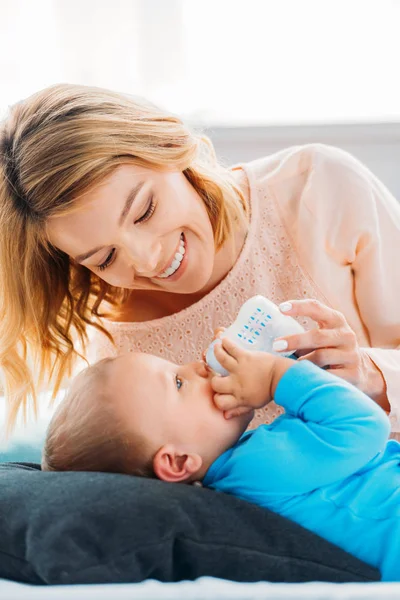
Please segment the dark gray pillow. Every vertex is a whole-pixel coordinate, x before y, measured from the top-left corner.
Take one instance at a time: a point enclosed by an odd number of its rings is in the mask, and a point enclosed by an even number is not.
[[[39,465],[4,463],[0,465],[0,577],[37,584],[139,582],[151,578],[166,582],[195,579],[205,575],[240,581],[301,582],[315,580],[334,582],[373,581],[380,579],[377,571],[297,525],[274,513],[225,494],[201,488],[115,474],[70,472],[64,473],[41,472]]]

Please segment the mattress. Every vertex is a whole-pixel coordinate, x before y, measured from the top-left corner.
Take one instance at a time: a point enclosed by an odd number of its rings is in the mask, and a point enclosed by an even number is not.
[[[317,582],[298,584],[270,583],[265,582],[249,583],[239,583],[208,577],[203,577],[193,581],[184,581],[176,583],[161,583],[152,579],[138,584],[103,584],[64,586],[33,586],[0,579],[0,600],[109,600],[254,600],[376,600],[400,600],[400,583],[334,584]]]

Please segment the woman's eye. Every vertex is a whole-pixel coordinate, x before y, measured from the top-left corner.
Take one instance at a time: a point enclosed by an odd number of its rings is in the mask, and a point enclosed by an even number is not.
[[[183,383],[182,379],[177,376],[175,377],[177,388],[179,391],[181,387],[182,387]]]
[[[102,271],[108,267],[111,264],[113,256],[114,256],[115,249],[112,249],[112,250],[109,254],[104,262],[100,265],[98,267],[99,270]]]
[[[146,211],[140,218],[135,221],[135,224],[144,222],[148,220],[154,213],[156,207],[153,196],[151,196],[150,203]],[[111,263],[116,249],[113,249],[102,264],[97,267],[100,271],[104,271]]]
[[[146,211],[140,218],[135,221],[135,223],[141,223],[147,221],[153,214],[155,210],[155,204],[152,195],[150,203]]]

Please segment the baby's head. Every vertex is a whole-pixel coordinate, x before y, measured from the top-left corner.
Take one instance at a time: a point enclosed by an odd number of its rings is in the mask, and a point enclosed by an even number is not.
[[[141,353],[129,353],[118,357],[105,359],[84,370],[74,379],[66,396],[57,409],[49,425],[41,464],[44,470],[67,471],[105,471],[160,478],[166,481],[177,482],[201,480],[212,462],[223,452],[235,443],[250,422],[251,413],[227,420],[213,402],[211,375],[201,361],[180,366],[152,355]]]

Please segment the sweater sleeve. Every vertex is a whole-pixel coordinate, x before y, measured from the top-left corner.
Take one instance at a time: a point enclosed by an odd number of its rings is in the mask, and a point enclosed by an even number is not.
[[[293,440],[294,447],[290,449],[291,455],[296,454],[301,457],[301,462],[308,467],[302,470],[301,483],[304,492],[350,476],[364,466],[380,452],[384,450],[390,431],[389,421],[384,411],[365,394],[350,384],[321,369],[310,363],[304,361],[289,369],[278,385],[274,400],[285,409],[288,419],[285,426],[288,430],[288,440]],[[290,474],[296,478],[296,469]]]
[[[297,158],[296,169],[303,177],[297,199],[292,194],[289,201],[281,209],[306,271],[320,289],[328,304],[343,312],[351,327],[368,342],[365,349],[384,377],[394,430],[400,430],[400,311],[399,307],[400,285],[400,205],[378,178],[374,176],[368,168],[351,155],[340,149],[320,144],[314,144],[293,149]]]
[[[234,493],[244,498],[281,498],[310,492],[315,489],[337,482],[357,472],[385,449],[390,429],[389,421],[384,411],[366,395],[348,383],[306,361],[293,364],[282,378],[276,390],[275,401],[285,408],[286,414],[277,419],[269,426],[261,426],[243,437],[249,436],[234,449],[231,456],[214,476],[219,489]]]

